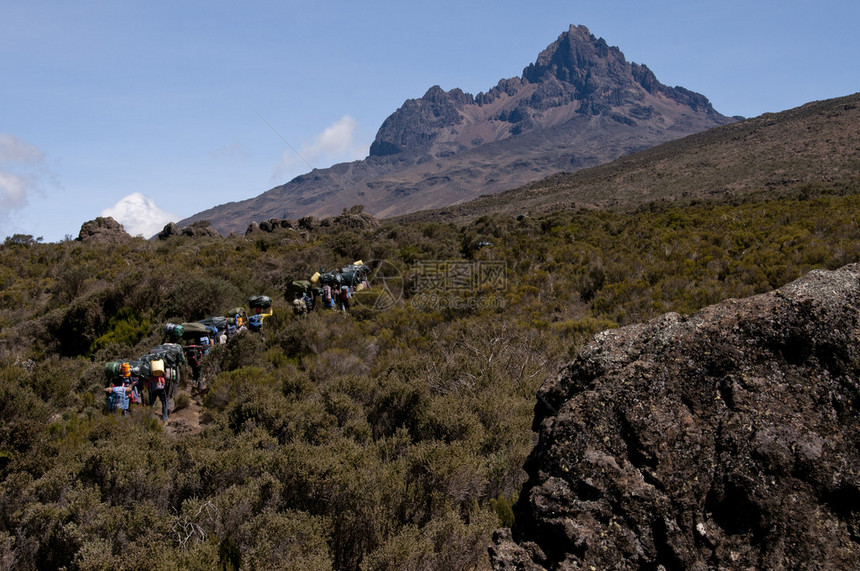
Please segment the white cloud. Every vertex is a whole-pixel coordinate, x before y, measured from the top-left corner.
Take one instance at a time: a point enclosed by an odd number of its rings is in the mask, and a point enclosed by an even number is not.
[[[111,207],[105,209],[101,212],[101,216],[109,216],[121,224],[130,235],[141,235],[146,238],[151,237],[161,231],[166,224],[173,220],[178,219],[176,215],[166,212],[156,205],[154,201],[142,194],[136,192],[124,197]]]
[[[355,119],[347,115],[329,126],[310,142],[303,142],[298,152],[292,149],[284,151],[282,161],[277,165],[273,178],[279,179],[289,172],[294,172],[298,169],[302,172],[308,172],[306,167],[317,168],[326,168],[336,163],[357,160],[365,158],[369,151],[369,145],[355,141],[355,132],[358,124]]]
[[[11,163],[28,163],[32,164],[41,162],[43,158],[41,150],[37,147],[21,140],[9,133],[0,133],[0,164]]]
[[[18,138],[14,135],[7,133],[0,133],[0,223],[14,211],[23,209],[27,204],[29,196],[38,191],[43,177],[48,175],[47,170],[43,163],[43,153],[39,148]]]
[[[4,211],[8,211],[22,208],[27,203],[27,192],[28,188],[31,184],[27,177],[0,170],[0,206]]]

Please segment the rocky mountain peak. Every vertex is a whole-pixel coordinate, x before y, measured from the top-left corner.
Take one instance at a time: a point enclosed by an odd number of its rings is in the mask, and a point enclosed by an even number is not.
[[[571,25],[568,32],[561,34],[557,40],[540,53],[536,62],[524,69],[522,78],[532,83],[539,83],[552,77],[560,81],[583,87],[588,77],[593,74],[604,75],[613,74],[618,78],[624,77],[628,65],[623,55],[617,47],[611,47],[601,38],[597,38],[591,34],[587,27]]]
[[[569,172],[603,163],[633,152],[733,121],[715,112],[704,95],[662,85],[646,66],[628,63],[619,49],[596,37],[584,26],[571,26],[517,77],[499,80],[495,86],[474,96],[457,88],[447,91],[434,84],[421,98],[409,99],[382,122],[365,160],[319,169],[246,201],[231,203],[201,212],[182,222],[209,219],[220,232],[241,231],[251,222],[274,218],[336,215],[341,208],[362,203],[373,216],[385,217],[458,203],[483,194],[497,194],[562,171]]]
[[[570,26],[568,32],[562,34],[539,55],[535,63],[524,69],[522,77],[523,81],[536,84],[543,84],[557,81],[569,95],[569,100],[579,101],[579,112],[586,114],[607,114],[613,108],[639,104],[646,100],[648,95],[665,97],[690,107],[695,111],[701,111],[718,116],[705,96],[679,87],[669,87],[660,83],[652,71],[644,65],[628,62],[622,52],[616,46],[609,46],[603,38],[597,38],[584,26]]]
[[[604,39],[595,37],[586,26],[572,26],[539,54],[535,62],[524,69],[521,77],[502,80],[492,89],[474,97],[457,88],[447,92],[437,85],[431,87],[422,98],[408,100],[382,124],[370,149],[370,155],[380,157],[403,153],[415,156],[427,154],[443,157],[469,149],[478,141],[482,144],[549,127],[572,118],[575,113],[584,116],[605,116],[630,125],[653,118],[661,112],[656,109],[665,101],[651,101],[656,97],[670,100],[715,118],[722,117],[714,111],[706,97],[681,88],[664,86],[646,66],[628,62],[619,48],[608,45]],[[546,112],[555,109],[551,119]],[[486,133],[492,133],[492,140],[487,140]]]

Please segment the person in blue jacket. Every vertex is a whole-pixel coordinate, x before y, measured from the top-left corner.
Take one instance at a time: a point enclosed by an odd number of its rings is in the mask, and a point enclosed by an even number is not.
[[[103,389],[107,394],[107,409],[112,412],[119,409],[124,417],[128,413],[130,400],[128,393],[132,392],[132,387],[125,383],[131,376],[129,363],[123,363],[120,367],[120,381],[119,385],[112,385]]]

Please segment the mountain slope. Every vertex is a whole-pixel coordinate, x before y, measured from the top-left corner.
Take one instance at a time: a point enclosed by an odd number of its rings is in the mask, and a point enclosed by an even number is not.
[[[446,92],[435,85],[420,99],[408,100],[381,125],[367,159],[315,170],[251,199],[220,205],[181,221],[180,225],[207,218],[221,232],[243,231],[250,222],[274,218],[333,215],[354,204],[363,204],[367,212],[384,217],[455,204],[480,196],[506,191],[557,173],[602,164],[626,154],[734,121],[716,112],[705,97],[680,87],[663,86],[646,66],[627,62],[620,50],[593,36],[585,26],[571,26],[516,78],[501,80],[492,90],[473,96],[456,89]]]
[[[464,221],[492,213],[514,214],[550,212],[575,207],[593,207],[634,206],[656,200],[671,200],[679,198],[704,198],[726,194],[794,188],[812,184],[855,183],[860,175],[860,92],[849,96],[809,103],[800,107],[727,125],[625,156],[607,164],[570,173],[560,173],[518,189],[442,209],[424,211],[404,216],[405,220],[429,220]]]

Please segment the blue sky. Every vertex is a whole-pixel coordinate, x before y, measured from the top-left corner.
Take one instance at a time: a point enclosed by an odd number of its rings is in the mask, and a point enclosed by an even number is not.
[[[114,215],[132,233],[152,235],[164,225],[218,204],[252,197],[310,170],[365,157],[379,125],[407,99],[420,97],[434,84],[475,94],[492,88],[500,79],[515,77],[570,25],[586,25],[593,34],[620,48],[627,60],[646,64],[662,83],[704,93],[720,113],[750,117],[860,91],[860,4],[856,0],[782,1],[540,1],[437,1],[413,4],[401,1],[140,1],[84,1],[2,0],[0,14],[0,238],[19,232],[54,241],[77,235],[82,223],[101,215]]]

